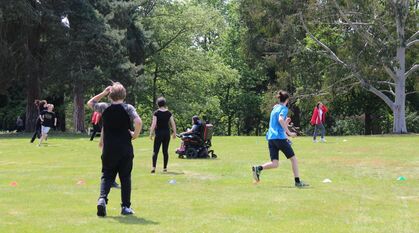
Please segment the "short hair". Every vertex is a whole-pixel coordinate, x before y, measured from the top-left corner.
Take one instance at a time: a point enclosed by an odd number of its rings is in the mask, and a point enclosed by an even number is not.
[[[52,104],[47,104],[47,106],[45,107],[49,108],[54,109],[54,105]]]
[[[192,117],[192,120],[194,124],[199,124],[200,123],[199,120],[200,120],[199,117],[195,115],[195,116]]]
[[[289,96],[288,92],[281,90],[279,90],[276,96],[280,101],[280,102],[284,102],[291,97]]]
[[[114,101],[123,100],[126,98],[126,90],[122,84],[118,82],[113,82],[113,84],[111,90],[109,94],[109,98]]]
[[[159,107],[167,106],[166,105],[166,99],[163,97],[159,97],[156,101],[156,103],[158,106]]]

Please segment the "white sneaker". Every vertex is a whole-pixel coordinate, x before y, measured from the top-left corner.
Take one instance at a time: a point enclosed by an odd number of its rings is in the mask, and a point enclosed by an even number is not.
[[[319,141],[314,139],[313,142],[313,143],[317,143]]]
[[[322,143],[325,143],[326,141],[323,137],[321,140]]]

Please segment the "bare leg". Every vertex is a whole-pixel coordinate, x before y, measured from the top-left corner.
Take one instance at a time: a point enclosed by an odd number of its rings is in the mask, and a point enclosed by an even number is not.
[[[290,158],[291,164],[292,164],[292,168],[294,176],[295,177],[299,177],[298,162],[296,156],[294,156]]]
[[[279,165],[279,161],[277,160],[273,160],[270,162],[268,162],[262,165],[263,169],[270,169],[277,168]]]
[[[42,135],[39,142],[38,146],[40,146],[42,142],[47,136],[47,134],[42,134]]]

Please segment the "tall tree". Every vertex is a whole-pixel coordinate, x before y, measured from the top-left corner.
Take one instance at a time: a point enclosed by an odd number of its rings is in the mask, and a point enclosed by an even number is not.
[[[406,80],[414,74],[419,68],[417,58],[408,59],[407,50],[416,51],[414,46],[419,43],[417,27],[417,17],[415,13],[418,9],[413,7],[414,1],[406,0],[371,1],[338,1],[334,0],[313,3],[305,10],[306,16],[301,13],[300,18],[304,29],[312,40],[325,52],[324,54],[340,65],[360,83],[362,87],[379,97],[393,112],[393,133],[406,133],[406,94]],[[327,22],[335,27],[340,29],[347,41],[342,48],[334,50],[315,36],[313,32],[314,25],[318,26],[324,23],[313,19],[313,12],[321,13],[328,12]],[[343,48],[353,52],[346,53],[342,52]],[[406,35],[406,31],[411,32],[410,37]],[[383,73],[387,74],[387,78],[383,78]],[[319,17],[315,13],[314,17]],[[411,67],[406,70],[406,66]]]

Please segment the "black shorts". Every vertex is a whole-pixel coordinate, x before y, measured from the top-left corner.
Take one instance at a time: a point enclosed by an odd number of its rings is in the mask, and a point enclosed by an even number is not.
[[[282,151],[286,157],[288,159],[294,156],[295,155],[293,150],[287,139],[275,139],[271,140],[268,140],[268,143],[271,161],[274,160],[279,160],[279,151]]]

